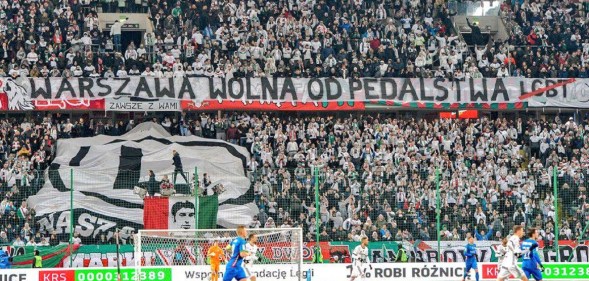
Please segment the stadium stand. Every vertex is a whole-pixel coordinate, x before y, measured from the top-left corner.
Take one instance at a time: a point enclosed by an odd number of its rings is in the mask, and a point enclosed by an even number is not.
[[[55,5],[50,3],[15,1],[4,3],[4,16],[0,24],[3,35],[1,51],[4,67],[3,76],[62,77],[125,77],[129,75],[164,76],[251,77],[269,76],[292,77],[433,77],[438,66],[443,70],[436,75],[449,75],[463,67],[467,51],[466,44],[454,34],[449,17],[450,13],[443,3],[419,2],[336,1],[300,2],[295,3],[254,1],[241,2],[233,1],[142,1],[140,5],[132,1],[118,1],[118,8],[114,2],[103,1],[102,11],[144,11],[149,5],[149,13],[155,32],[146,34],[141,45],[120,46],[120,23],[114,24],[109,33],[100,29],[94,0]]]
[[[507,49],[513,60],[512,76],[533,77],[554,77],[565,78],[578,77],[582,78],[587,77],[587,63],[589,63],[589,43],[586,24],[588,7],[587,3],[573,1],[569,2],[565,1],[506,1],[502,7],[502,13],[510,32],[510,37],[504,44],[491,46],[483,50],[497,58],[496,51],[502,49]]]
[[[587,27],[587,3],[563,1],[506,1],[502,6],[502,16],[509,26],[510,36],[506,42],[488,41],[471,47],[455,32],[450,18],[454,12],[448,9],[445,1],[331,1],[143,1],[60,1],[0,1],[0,77],[125,77],[129,76],[188,77],[442,77],[456,79],[495,77],[588,78],[589,42]],[[578,123],[571,120],[511,119],[465,121],[457,120],[421,120],[362,115],[346,117],[327,115],[291,118],[267,113],[234,113],[221,118],[203,113],[180,125],[176,119],[155,120],[173,133],[223,139],[248,148],[254,157],[249,165],[259,212],[251,227],[303,226],[308,241],[315,240],[312,198],[312,168],[320,166],[322,240],[357,240],[364,234],[375,240],[429,240],[435,237],[434,167],[442,167],[444,240],[464,240],[468,234],[496,240],[515,224],[533,224],[546,231],[542,235],[549,245],[553,238],[552,167],[559,165],[558,182],[566,196],[560,239],[584,238],[589,210],[586,189],[589,176],[589,138],[583,133],[589,129],[588,119]],[[47,117],[31,119],[1,119],[0,176],[2,201],[0,205],[0,243],[57,243],[50,233],[39,233],[34,209],[26,207],[26,198],[42,186],[42,170],[51,163],[57,139],[98,135],[121,135],[136,125],[125,121],[106,123],[92,121]],[[108,12],[148,12],[155,29],[138,45],[120,46],[116,26],[109,35],[98,28],[97,7]]]
[[[256,202],[260,210],[250,227],[301,226],[305,231],[305,240],[314,241],[313,167],[320,167],[321,215],[322,241],[358,240],[361,235],[367,235],[374,241],[426,240],[435,237],[435,167],[441,167],[443,240],[463,240],[469,235],[476,235],[481,240],[496,240],[505,235],[515,223],[539,226],[546,243],[552,243],[555,213],[552,202],[552,166],[558,165],[559,196],[564,203],[560,239],[574,239],[588,236],[583,232],[589,213],[589,202],[586,197],[588,173],[589,141],[582,133],[589,129],[587,119],[578,124],[572,120],[515,120],[483,118],[477,121],[394,119],[383,114],[375,116],[355,115],[344,118],[332,116],[285,118],[278,115],[235,113],[220,118],[207,114],[186,118],[186,127],[167,119],[157,120],[172,133],[225,139],[248,148],[252,154],[251,169]],[[0,149],[2,194],[1,238],[4,243],[47,243],[51,233],[39,233],[33,209],[26,207],[25,198],[39,188],[43,169],[51,162],[55,140],[98,134],[119,135],[131,129],[134,123],[97,124],[92,120],[73,120],[46,117],[38,120],[3,120]],[[215,181],[215,174],[202,181]]]
[[[283,2],[269,3],[254,0],[245,2],[229,1],[132,1],[102,1],[101,10],[109,12],[149,12],[155,32],[145,34],[142,44],[121,46],[114,28],[108,33],[98,28],[97,1],[74,1],[69,4],[59,4],[21,1],[3,2],[3,13],[0,17],[2,70],[0,76],[65,77],[124,77],[136,75],[163,77],[194,76],[219,77],[254,77],[267,76],[290,77],[438,77],[461,79],[472,77],[588,77],[586,62],[589,58],[589,46],[586,27],[587,4],[558,1],[531,2],[521,1],[504,2],[500,9],[511,36],[505,42],[477,40],[480,45],[468,47],[463,39],[455,33],[450,17],[454,12],[442,1],[430,2],[410,1],[317,1],[290,3]]]

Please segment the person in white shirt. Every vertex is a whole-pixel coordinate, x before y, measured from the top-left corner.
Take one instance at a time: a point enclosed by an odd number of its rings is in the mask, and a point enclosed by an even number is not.
[[[173,78],[174,73],[171,69],[166,67],[164,70],[163,75],[164,78]],[[161,76],[160,78],[162,78]]]
[[[95,67],[91,64],[89,64],[85,66],[83,70],[86,73],[90,74],[94,72],[95,71]]]
[[[172,66],[175,61],[175,59],[171,51],[169,51],[162,55],[162,64],[166,66]]]
[[[177,67],[175,66],[179,64],[177,64],[174,66],[173,77],[175,78],[184,77],[185,75],[185,73],[183,69],[182,65],[180,65]]]
[[[506,237],[502,239],[502,244],[497,247],[497,259],[498,257],[497,269],[498,273],[501,269],[501,265],[506,256],[508,252],[508,248],[507,245],[508,241],[507,237]],[[504,279],[507,280],[508,280],[508,278]]]
[[[84,45],[84,50],[86,51],[90,51],[91,49],[92,40],[87,31],[82,35],[84,36],[80,39],[82,44]]]
[[[76,77],[81,77],[83,75],[83,71],[81,67],[80,66],[76,66],[72,71],[73,72],[73,76]]]
[[[80,237],[79,238],[79,233],[75,232],[77,233],[74,233],[74,236],[73,241],[74,245],[78,245],[82,243],[82,241]]]
[[[490,64],[486,56],[482,58],[478,63],[478,67],[482,69],[488,67],[489,67]]]
[[[173,39],[172,34],[168,33],[164,39],[163,41],[165,45],[165,49],[169,51],[169,49],[170,51],[173,45],[174,47],[174,37]]]
[[[149,67],[146,67],[145,71],[141,73],[141,76],[146,77],[153,77],[154,75],[154,74],[150,69]]]
[[[20,71],[18,66],[16,64],[13,69],[9,70],[8,75],[14,78],[15,77],[20,76]]]
[[[252,271],[252,267],[255,261],[259,260],[257,256],[258,248],[256,244],[257,242],[257,236],[254,234],[250,234],[248,238],[248,241],[245,246],[245,250],[250,254],[248,256],[244,258],[243,262],[243,266],[246,273],[247,277],[250,281],[256,281],[256,277],[254,273]]]
[[[475,49],[474,49],[476,56],[477,61],[481,61],[483,57],[487,50],[487,46],[483,46],[485,47],[481,49],[477,46],[479,45],[475,45]]]
[[[434,37],[438,40],[440,48],[442,48],[446,46],[447,45],[451,44],[451,42],[459,38],[458,37],[458,36],[450,36],[445,35],[444,37],[436,36]]]
[[[200,30],[196,29],[195,33],[193,33],[192,38],[193,42],[200,46],[201,45],[203,44],[203,40],[204,36],[201,34]]]
[[[364,270],[364,266],[369,263],[368,250],[368,237],[365,236],[361,238],[361,244],[356,247],[352,254],[353,263],[352,261],[352,272],[350,281],[352,281],[359,277],[363,280],[365,276]]]
[[[27,57],[26,57],[30,64],[35,64],[38,60],[38,54],[33,50],[31,50],[27,55]]]
[[[121,34],[122,24],[119,20],[115,20],[111,27],[110,33],[113,38],[114,46],[116,51],[120,51],[121,49]]]
[[[140,57],[145,54],[147,53],[147,51],[144,45],[142,44],[141,43],[139,47],[136,51],[139,58]]]
[[[494,70],[498,70],[501,65],[502,64],[500,64],[498,59],[494,59],[494,60],[489,66]]]
[[[151,53],[153,51],[153,47],[156,41],[156,40],[152,33],[145,33],[144,38],[145,45],[146,47],[146,51]]]
[[[13,246],[18,247],[24,247],[25,245],[24,240],[23,242],[19,236],[17,236],[15,241],[13,242]]]
[[[510,76],[509,71],[506,67],[505,65],[502,65],[500,69],[498,69],[497,73],[497,77],[508,77]]]
[[[138,76],[140,75],[140,71],[135,64],[130,71],[129,69],[128,75],[133,76]]]
[[[156,78],[163,78],[164,76],[164,72],[160,69],[162,68],[158,67],[153,71],[153,75],[152,76]]]
[[[138,54],[136,50],[132,47],[128,47],[125,53],[125,59],[130,59],[137,60],[138,56]]]
[[[179,46],[174,46],[172,50],[170,51],[174,59],[179,59],[181,55],[181,50],[177,47]]]
[[[46,238],[42,238],[40,243],[37,243],[37,246],[50,246],[50,245],[47,239]]]
[[[126,71],[124,66],[122,67],[117,71],[116,76],[120,78],[127,78],[128,76],[128,75],[127,71]]]
[[[515,225],[513,229],[513,235],[509,239],[507,243],[507,252],[501,264],[501,268],[498,274],[498,281],[504,281],[511,275],[523,281],[528,281],[528,278],[524,274],[523,270],[518,267],[517,263],[519,257],[523,254],[521,250],[520,240],[524,233],[523,226],[519,225]]]
[[[502,62],[506,60],[504,59],[508,56],[506,54],[502,52],[497,52],[499,53],[495,54],[495,58],[500,62]]]

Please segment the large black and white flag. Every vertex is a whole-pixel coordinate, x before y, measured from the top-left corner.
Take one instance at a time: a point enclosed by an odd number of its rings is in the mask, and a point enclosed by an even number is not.
[[[246,167],[250,157],[249,153],[245,148],[222,141],[193,137],[171,136],[162,126],[152,123],[142,123],[126,134],[118,137],[101,135],[88,138],[62,139],[57,142],[56,158],[45,173],[45,184],[37,194],[28,199],[29,206],[35,208],[37,217],[42,229],[65,236],[69,234],[70,206],[70,188],[73,184],[73,204],[75,229],[85,241],[92,241],[103,234],[110,238],[117,227],[128,233],[143,227],[143,201],[133,190],[135,186],[147,184],[149,179],[148,171],[153,170],[159,180],[165,175],[171,179],[175,169],[172,160],[172,151],[176,150],[180,155],[184,170],[191,175],[197,166],[200,180],[205,172],[211,177],[212,182],[207,188],[222,185],[225,190],[219,196],[219,204],[217,216],[217,225],[230,228],[240,224],[247,224],[258,211],[253,199],[250,181],[247,176]],[[176,181],[181,186],[187,184],[179,174]]]

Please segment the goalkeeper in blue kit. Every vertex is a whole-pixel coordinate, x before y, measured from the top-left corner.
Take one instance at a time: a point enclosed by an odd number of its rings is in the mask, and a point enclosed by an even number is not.
[[[542,273],[544,270],[542,263],[538,254],[536,250],[535,250],[538,246],[537,240],[538,238],[538,230],[534,228],[530,228],[528,231],[528,238],[523,242],[521,248],[523,254],[524,252],[523,259],[522,268],[524,273],[529,280],[532,276],[534,280],[538,281],[542,280]]]
[[[463,277],[462,281],[463,280],[464,281],[469,274],[470,270],[474,268],[475,272],[476,281],[479,281],[479,275],[477,261],[477,251],[475,243],[474,245],[474,240],[473,236],[468,238],[468,243],[465,248],[466,265]]]

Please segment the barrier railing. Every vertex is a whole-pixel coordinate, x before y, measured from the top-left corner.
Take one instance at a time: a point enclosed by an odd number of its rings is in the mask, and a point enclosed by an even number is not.
[[[270,162],[262,150],[253,147],[253,157],[265,165],[249,169],[245,180],[224,172],[204,174],[197,166],[175,172],[173,167],[151,174],[148,167],[143,167],[131,148],[111,167],[98,166],[92,169],[63,169],[53,164],[44,171],[34,171],[27,177],[5,177],[0,184],[6,195],[0,238],[2,243],[18,247],[31,246],[36,247],[67,245],[64,251],[69,251],[70,265],[78,245],[113,244],[115,232],[120,232],[122,244],[132,244],[134,233],[145,226],[144,198],[166,198],[165,221],[151,221],[164,228],[183,227],[215,228],[225,219],[244,206],[248,206],[243,223],[252,228],[277,227],[287,225],[304,227],[304,241],[334,244],[338,241],[356,241],[362,234],[397,255],[400,249],[405,249],[410,260],[427,261],[432,258],[441,261],[455,260],[455,249],[462,248],[465,238],[472,234],[490,250],[518,224],[538,228],[541,232],[541,248],[545,259],[558,262],[581,261],[584,241],[589,239],[589,202],[587,196],[589,170],[580,167],[577,152],[555,149],[552,153],[543,146],[520,152],[525,164],[504,169],[486,180],[479,178],[475,169],[485,163],[483,159],[467,159],[461,164],[433,163],[429,166],[404,167],[399,159],[393,159],[381,168],[372,171],[366,159],[352,158],[344,169],[334,162],[320,167],[295,161],[295,154]],[[83,154],[72,155],[70,165],[83,160]],[[237,181],[241,194],[229,194],[237,190],[226,188]],[[321,144],[317,152],[320,156],[329,147]],[[116,166],[116,173],[106,172]],[[322,252],[324,261],[330,259]],[[379,161],[371,165],[381,165]]]

